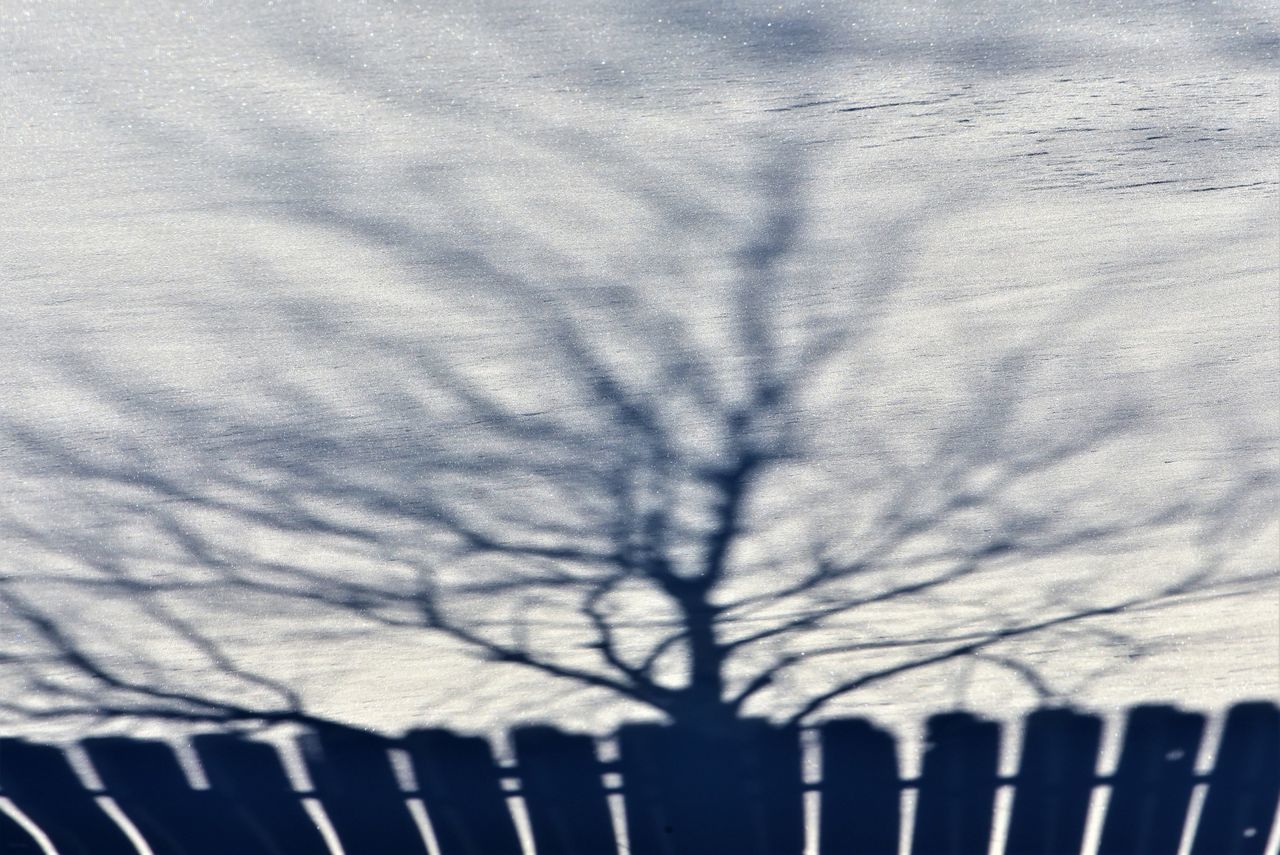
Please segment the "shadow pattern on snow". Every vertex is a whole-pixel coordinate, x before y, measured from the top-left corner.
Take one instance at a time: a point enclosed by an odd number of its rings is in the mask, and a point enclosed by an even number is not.
[[[72,335],[32,345],[67,399],[87,401],[85,423],[26,410],[6,414],[0,450],[17,458],[16,499],[0,518],[11,556],[0,581],[0,618],[17,629],[0,650],[1,711],[18,719],[138,716],[184,720],[310,720],[316,675],[260,663],[277,643],[322,650],[355,637],[370,647],[416,632],[425,652],[462,650],[489,664],[467,680],[537,675],[549,694],[586,690],[710,734],[755,715],[809,722],[861,690],[938,667],[985,667],[1048,703],[1069,700],[1097,676],[1074,651],[1108,651],[1115,669],[1159,646],[1138,625],[1143,613],[1254,593],[1274,583],[1276,571],[1247,553],[1273,518],[1274,468],[1211,414],[1189,428],[1224,438],[1206,477],[1149,485],[1168,418],[1149,375],[1119,371],[1122,338],[1093,337],[1092,327],[1129,325],[1121,296],[1090,288],[1024,324],[988,325],[947,352],[930,333],[943,284],[912,279],[923,236],[965,206],[957,197],[902,204],[837,237],[857,247],[834,266],[813,231],[822,177],[795,143],[775,134],[752,140],[746,165],[674,170],[560,133],[537,137],[553,158],[578,164],[606,203],[632,202],[635,215],[601,219],[599,240],[632,261],[602,273],[521,197],[492,201],[456,175],[423,169],[415,183],[394,181],[415,204],[341,195],[342,161],[289,126],[255,122],[242,147],[209,154],[236,184],[270,189],[237,204],[276,227],[322,236],[335,263],[348,251],[375,258],[410,310],[326,292],[237,246],[217,295],[190,297],[192,318],[215,329],[238,384],[176,389],[82,347]],[[135,133],[160,150],[184,151],[180,129],[139,121]]]

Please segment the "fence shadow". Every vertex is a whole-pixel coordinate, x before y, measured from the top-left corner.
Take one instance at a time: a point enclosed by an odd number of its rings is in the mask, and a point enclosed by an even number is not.
[[[1068,709],[1041,709],[1025,718],[1016,773],[1000,775],[1000,725],[961,712],[929,719],[918,778],[900,775],[900,749],[892,735],[864,720],[828,721],[808,734],[750,719],[714,734],[641,723],[620,729],[609,760],[595,739],[546,727],[521,727],[510,733],[515,765],[497,763],[488,740],[439,730],[418,730],[394,740],[335,725],[313,731],[298,741],[305,771],[289,773],[276,746],[229,733],[194,737],[185,765],[168,743],[122,738],[85,739],[78,745],[98,779],[87,784],[66,749],[15,739],[0,739],[0,853],[207,855],[293,855],[435,853],[442,855],[519,855],[531,839],[539,855],[598,855],[622,851],[643,855],[721,852],[798,855],[815,836],[819,853],[959,855],[988,852],[994,834],[1003,838],[1004,855],[1096,852],[1100,855],[1175,853],[1186,836],[1193,855],[1248,855],[1265,851],[1280,800],[1280,710],[1270,702],[1250,702],[1228,710],[1209,771],[1195,769],[1206,737],[1206,717],[1167,706],[1136,706],[1127,715],[1113,772],[1098,773],[1105,723],[1095,716]]]

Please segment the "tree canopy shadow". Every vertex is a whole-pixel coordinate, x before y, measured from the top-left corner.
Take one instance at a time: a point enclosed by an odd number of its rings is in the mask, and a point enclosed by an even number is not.
[[[1273,523],[1274,469],[1243,448],[1253,439],[1218,413],[1205,413],[1204,431],[1222,435],[1217,479],[1150,480],[1166,415],[1153,381],[1123,371],[1124,296],[1085,286],[1078,293],[946,315],[947,283],[923,279],[917,262],[973,200],[958,193],[886,203],[862,217],[824,196],[819,152],[766,124],[719,162],[655,160],[554,127],[535,137],[536,111],[512,109],[500,121],[517,130],[491,144],[526,166],[576,164],[578,189],[562,174],[497,190],[424,158],[397,153],[386,199],[354,192],[352,166],[325,141],[286,121],[260,122],[202,153],[231,187],[248,188],[233,209],[280,246],[234,246],[217,254],[219,289],[174,300],[175,325],[201,326],[216,346],[193,357],[194,393],[150,364],[61,335],[36,344],[37,360],[77,417],[6,408],[2,435],[21,477],[0,529],[12,553],[0,582],[6,711],[21,719],[136,716],[197,721],[323,721],[302,678],[308,651],[348,639],[420,638],[424,673],[438,644],[487,664],[480,675],[539,674],[543,700],[582,688],[698,732],[730,732],[738,721],[763,716],[795,726],[818,720],[857,691],[911,675],[961,666],[999,670],[1042,701],[1057,701],[1154,648],[1134,620],[1163,609],[1268,590],[1277,570],[1259,558],[1259,536]],[[173,158],[188,148],[195,130],[129,115],[133,136]],[[393,103],[420,118],[436,91]],[[300,645],[290,661],[261,664],[272,646]],[[450,673],[461,693],[474,675]],[[368,263],[368,279],[341,279]],[[343,72],[317,60],[315,74]]]

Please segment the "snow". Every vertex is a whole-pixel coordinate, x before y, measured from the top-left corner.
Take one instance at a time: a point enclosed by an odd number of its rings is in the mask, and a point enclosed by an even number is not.
[[[1013,468],[1077,437],[1082,447],[1023,472],[997,502],[867,554],[899,581],[911,556],[1031,530],[1048,535],[1121,526],[1118,538],[1039,550],[937,600],[890,604],[798,641],[799,647],[935,633],[1157,590],[1203,571],[1225,578],[1276,573],[1277,368],[1276,28],[1264,3],[1057,4],[1033,11],[1014,4],[714,3],[561,3],[11,3],[1,10],[0,187],[10,213],[0,225],[5,294],[0,303],[0,590],[49,615],[105,663],[150,684],[270,705],[286,686],[315,714],[391,732],[427,723],[483,732],[531,719],[602,732],[644,710],[513,665],[478,664],[473,652],[440,636],[365,618],[405,619],[422,569],[455,556],[437,502],[493,531],[595,542],[593,468],[638,447],[588,378],[603,373],[658,411],[686,458],[713,461],[726,440],[692,383],[671,378],[684,347],[716,400],[740,403],[765,365],[741,327],[743,283],[758,275],[772,355],[782,364],[832,330],[847,336],[780,418],[803,436],[806,457],[763,480],[751,510],[763,533],[742,543],[728,597],[766,594],[802,562],[815,530],[849,554],[871,549],[895,503],[920,511],[964,488],[981,494]],[[1280,693],[1280,604],[1273,575],[1239,595],[1108,618],[1105,629],[1134,638],[1121,654],[1094,635],[1028,642],[1016,652],[1050,676],[1067,701],[1103,711],[1162,699],[1205,710]],[[966,661],[867,688],[828,709],[903,726],[957,704],[1005,718],[1038,702],[1025,684],[999,666]],[[7,600],[0,695],[53,703],[32,685],[87,687],[30,629]],[[543,647],[586,657],[570,603],[549,599],[470,602],[475,620],[546,619]],[[749,711],[779,717],[875,657],[802,668]],[[458,559],[440,572],[498,582],[530,567]],[[7,731],[78,732],[107,723],[10,715]],[[527,420],[526,434],[494,432],[484,407]],[[367,588],[341,608],[304,593]],[[676,504],[696,527],[702,500],[690,486]],[[619,613],[663,617],[638,591]],[[580,429],[584,443],[545,440],[550,429]]]

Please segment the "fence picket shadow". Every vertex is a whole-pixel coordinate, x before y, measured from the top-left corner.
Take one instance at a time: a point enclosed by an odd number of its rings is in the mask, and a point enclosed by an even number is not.
[[[659,853],[724,851],[754,855],[787,855],[803,851],[802,781],[798,732],[791,728],[775,728],[764,722],[748,720],[712,733],[654,725],[638,725],[621,728],[619,739],[630,849],[636,855]]]
[[[965,713],[952,713],[931,717],[926,724],[926,742],[920,779],[913,838],[914,851],[934,855],[969,855],[986,852],[990,835],[997,778],[1000,726]]]
[[[617,849],[594,742],[590,737],[565,734],[549,727],[528,727],[516,730],[512,736],[525,804],[539,855],[595,855]]]
[[[489,743],[484,738],[461,736],[439,728],[410,731],[403,743],[410,756],[420,794],[426,806],[441,855],[520,855],[522,849],[500,782],[503,772],[495,763]]]
[[[94,794],[84,789],[63,752],[56,747],[33,744],[15,739],[0,739],[0,794],[9,798],[48,836],[60,855],[135,855],[136,851],[119,827],[105,814],[94,800]],[[13,828],[0,827],[0,851],[8,855],[41,851],[34,840],[12,822]]]
[[[424,851],[424,840],[406,804],[406,795],[400,787],[390,762],[389,750],[395,743],[375,734],[341,726],[328,726],[303,739],[303,752],[319,799],[347,855],[388,855],[392,853],[419,853]]]
[[[826,721],[814,732],[821,758],[821,782],[804,784],[800,731],[750,719],[711,731],[652,724],[625,725],[618,733],[619,760],[600,763],[593,738],[539,726],[517,728],[511,735],[516,764],[508,769],[496,763],[488,740],[437,729],[412,731],[398,740],[336,725],[315,730],[300,739],[313,790],[295,791],[274,745],[233,734],[196,735],[190,743],[210,787],[192,787],[170,744],[125,738],[85,739],[81,744],[105,788],[102,793],[84,788],[62,748],[0,738],[0,794],[63,855],[135,855],[139,851],[102,805],[108,796],[155,855],[327,855],[326,834],[335,834],[345,855],[425,855],[432,835],[439,855],[521,855],[521,842],[509,800],[520,797],[538,855],[594,855],[619,851],[608,799],[621,797],[630,854],[697,855],[708,852],[797,855],[805,850],[805,798],[819,800],[819,855],[897,855],[904,819],[900,809],[904,790],[916,791],[911,851],[916,855],[970,855],[989,851],[998,788],[1012,788],[1004,855],[1078,855],[1100,787],[1111,791],[1100,820],[1099,855],[1153,855],[1178,851],[1196,785],[1206,792],[1192,840],[1191,855],[1263,855],[1280,801],[1280,710],[1271,702],[1238,704],[1227,714],[1211,772],[1197,775],[1195,765],[1206,725],[1204,716],[1163,706],[1136,707],[1126,717],[1115,774],[1096,772],[1103,730],[1099,717],[1067,709],[1036,710],[1025,721],[1019,769],[1007,779],[998,776],[1000,725],[964,713],[929,718],[920,777],[902,780],[895,738],[863,719]],[[15,818],[0,810],[0,855],[34,855],[44,850]],[[413,775],[393,766],[391,749],[405,751]],[[316,826],[314,798],[332,829]],[[413,811],[424,807],[430,830],[420,827]]]
[[[1228,714],[1192,849],[1192,855],[1262,855],[1267,844],[1268,834],[1280,795],[1280,710],[1270,703],[1248,703],[1235,706]]]
[[[890,734],[862,720],[846,719],[825,723],[821,728],[821,766],[822,772],[820,825],[819,838],[825,852],[862,853],[866,855],[897,855],[900,835],[898,758],[894,739]]]
[[[213,790],[224,794],[245,809],[245,818],[266,850],[274,855],[329,855],[329,850],[315,824],[307,814],[282,767],[278,753],[271,745],[228,734],[194,736],[192,744]]]
[[[189,783],[171,746],[164,743],[117,737],[84,740],[83,745],[107,790],[149,843],[155,855],[222,855],[232,852],[254,855],[273,852],[269,843],[258,836],[245,815],[245,806],[219,790],[195,790]]]
[[[1205,724],[1204,716],[1165,706],[1140,706],[1129,711],[1119,761],[1112,783],[1110,801],[1097,855],[1161,855],[1177,852],[1194,784],[1194,766]]]
[[[1066,709],[1033,711],[1026,719],[1022,753],[1014,786],[1014,797],[1004,855],[1074,855],[1081,851],[1101,741],[1102,721],[1097,717]]]

